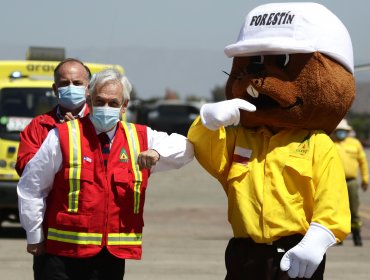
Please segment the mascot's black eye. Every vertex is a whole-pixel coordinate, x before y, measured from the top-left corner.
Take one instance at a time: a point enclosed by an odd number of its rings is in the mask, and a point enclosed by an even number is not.
[[[290,59],[290,55],[289,54],[286,54],[282,55],[277,55],[276,58],[276,62],[277,66],[281,67],[282,68],[286,67],[288,64]]]
[[[254,64],[263,64],[264,62],[264,56],[253,56],[251,57],[250,58],[250,62]]]

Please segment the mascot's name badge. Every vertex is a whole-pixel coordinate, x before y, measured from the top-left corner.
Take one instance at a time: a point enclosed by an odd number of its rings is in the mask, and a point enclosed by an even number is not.
[[[233,162],[236,162],[245,165],[247,165],[250,159],[252,154],[252,150],[240,147],[241,146],[236,146],[234,150],[233,158]]]

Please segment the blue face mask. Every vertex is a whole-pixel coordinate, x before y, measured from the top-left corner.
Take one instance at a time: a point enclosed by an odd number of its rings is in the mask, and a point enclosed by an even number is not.
[[[345,130],[337,130],[336,132],[335,130],[335,135],[338,140],[343,140],[348,137],[349,132]]]
[[[68,85],[70,86],[60,87],[58,88],[59,104],[63,107],[67,109],[72,110],[76,109],[82,106],[86,101],[85,93],[86,91],[86,87],[84,86],[80,86]]]
[[[93,105],[92,109],[92,113],[90,116],[90,118],[95,128],[100,132],[106,132],[110,130],[116,125],[120,118],[120,114],[121,108],[105,107],[94,107]]]

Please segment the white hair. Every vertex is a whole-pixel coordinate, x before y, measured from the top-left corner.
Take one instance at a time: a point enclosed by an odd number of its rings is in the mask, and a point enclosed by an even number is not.
[[[92,77],[90,81],[90,92],[93,97],[96,93],[97,84],[98,85],[103,85],[109,82],[118,82],[122,85],[123,91],[122,93],[123,97],[123,102],[129,101],[130,99],[130,94],[132,90],[132,86],[130,82],[126,76],[121,74],[116,68],[108,68],[96,73],[92,76]]]

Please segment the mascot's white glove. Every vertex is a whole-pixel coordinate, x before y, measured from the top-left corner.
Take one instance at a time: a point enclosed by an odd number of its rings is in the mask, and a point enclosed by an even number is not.
[[[317,223],[312,222],[310,225],[306,234],[300,242],[294,247],[285,253],[280,263],[281,270],[288,271],[289,278],[311,278],[314,273],[321,262],[326,251],[329,247],[336,243],[336,239],[333,233],[325,227]]]
[[[222,126],[236,125],[239,124],[240,118],[240,114],[239,109],[241,109],[252,112],[256,110],[256,107],[252,104],[242,99],[237,98],[234,99],[213,103],[206,104],[201,107],[200,114],[201,120],[204,126],[211,130],[216,130]]]

